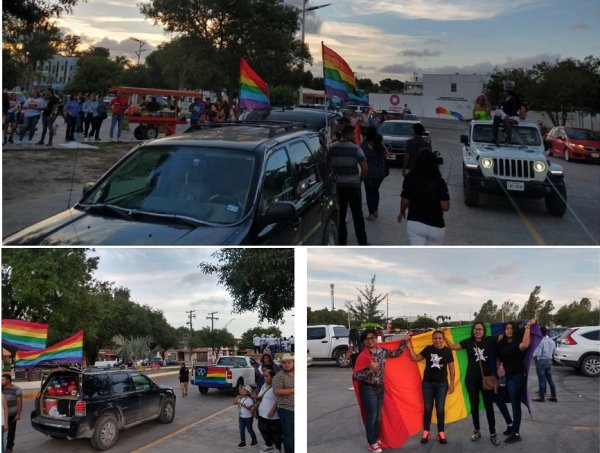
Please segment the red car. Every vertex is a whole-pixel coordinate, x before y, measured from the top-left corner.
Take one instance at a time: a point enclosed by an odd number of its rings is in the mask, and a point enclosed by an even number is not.
[[[573,160],[591,160],[600,161],[600,133],[588,129],[559,126],[553,128],[546,136],[546,146],[547,154],[551,156],[555,155],[562,156],[566,161]]]

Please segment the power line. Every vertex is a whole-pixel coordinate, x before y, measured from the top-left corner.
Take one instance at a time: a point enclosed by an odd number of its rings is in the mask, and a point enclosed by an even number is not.
[[[209,315],[211,316],[207,316],[206,319],[211,319],[211,331],[214,330],[214,321],[220,319],[213,316],[219,312],[217,311],[214,312],[209,312]]]
[[[196,315],[194,314],[196,310],[189,310],[191,311],[186,311],[186,314],[188,314],[189,320],[186,324],[189,325],[190,329],[190,333],[193,333],[193,326],[192,319],[196,318]]]

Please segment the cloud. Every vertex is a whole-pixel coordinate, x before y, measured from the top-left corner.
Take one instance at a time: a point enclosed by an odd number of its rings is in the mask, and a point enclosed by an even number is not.
[[[585,23],[577,23],[572,25],[568,28],[571,30],[577,31],[586,30],[591,28],[589,24]]]
[[[406,49],[408,50],[404,50],[399,53],[401,56],[412,57],[430,57],[437,56],[441,55],[441,52],[436,50],[422,49],[424,50],[416,50]]]
[[[425,45],[440,44],[444,43],[444,41],[438,38],[429,38],[424,41],[424,43]]]

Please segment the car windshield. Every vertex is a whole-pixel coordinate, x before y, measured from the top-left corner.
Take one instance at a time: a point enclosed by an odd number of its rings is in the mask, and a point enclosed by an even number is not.
[[[401,123],[389,122],[385,122],[380,126],[379,133],[383,135],[402,136],[412,136],[413,132],[412,128],[414,123]]]
[[[567,135],[570,139],[577,140],[596,141],[600,140],[600,133],[585,129],[565,129]]]
[[[498,144],[506,144],[530,146],[539,146],[541,143],[541,139],[538,130],[532,127],[512,127],[513,134],[510,143],[507,142],[506,130],[501,125],[498,135]],[[478,124],[474,126],[473,137],[473,141],[478,142],[491,143],[495,143],[494,128],[492,124]]]
[[[79,205],[85,209],[109,208],[113,210],[121,210],[128,215],[156,215],[157,219],[170,217],[187,218],[210,224],[231,224],[241,219],[252,201],[250,196],[256,157],[240,151],[192,147],[160,146],[148,146],[140,148],[123,161],[103,179],[99,182],[93,190],[84,196]]]

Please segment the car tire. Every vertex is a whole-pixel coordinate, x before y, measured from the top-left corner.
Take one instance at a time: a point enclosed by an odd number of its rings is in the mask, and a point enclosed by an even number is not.
[[[323,237],[322,245],[333,246],[339,244],[338,237],[338,229],[333,219],[328,219],[325,229]]]
[[[160,423],[167,424],[171,423],[174,419],[175,415],[175,402],[171,399],[166,399],[161,406],[159,415],[158,420]]]
[[[474,186],[465,170],[463,173],[463,192],[464,202],[466,206],[471,207],[477,207],[479,204],[479,192]]]
[[[350,366],[351,361],[350,360],[346,361],[344,360],[347,350],[345,349],[341,349],[337,354],[335,358],[336,363],[338,367],[342,368],[346,368]]]
[[[564,160],[568,162],[569,160],[570,162],[570,155],[569,150],[568,148],[564,148],[563,153]]]
[[[134,130],[134,132],[133,133],[135,138],[139,140],[143,140],[145,135],[145,127],[142,125],[138,125]]]
[[[209,390],[209,388],[205,387],[199,387],[199,392],[202,394],[207,394]]]
[[[152,140],[157,138],[158,136],[158,129],[154,126],[147,126],[144,132],[144,138],[147,140]]]
[[[600,356],[596,355],[588,355],[582,360],[579,368],[582,374],[589,377],[600,377]]]
[[[116,418],[112,415],[102,415],[97,420],[94,429],[94,433],[90,440],[91,444],[94,449],[102,451],[110,449],[117,443],[119,435],[119,426]]]
[[[553,190],[549,194],[545,196],[545,203],[548,214],[558,217],[562,217],[566,211],[567,205],[567,196],[566,189],[563,183],[559,184],[554,184]]]

